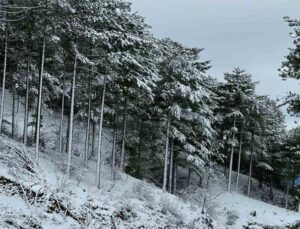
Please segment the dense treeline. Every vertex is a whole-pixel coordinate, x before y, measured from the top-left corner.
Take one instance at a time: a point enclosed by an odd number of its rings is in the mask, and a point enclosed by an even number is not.
[[[43,104],[62,113],[57,149],[61,154],[68,153],[67,172],[71,177],[73,129],[74,119],[86,123],[85,149],[80,155],[84,164],[89,160],[97,160],[97,184],[100,188],[100,167],[103,127],[111,128],[113,135],[111,165],[113,173],[118,168],[136,177],[149,179],[171,192],[176,191],[177,173],[178,167],[187,169],[189,176],[193,172],[201,177],[208,169],[223,164],[228,178],[228,190],[239,189],[239,173],[249,174],[248,196],[251,192],[251,176],[259,179],[261,187],[265,181],[270,184],[270,198],[273,194],[273,186],[283,185],[277,177],[287,177],[282,165],[286,163],[286,154],[292,154],[297,146],[290,148],[292,137],[286,133],[283,115],[274,101],[268,97],[254,92],[257,82],[253,82],[250,74],[238,68],[229,73],[225,73],[225,82],[219,82],[207,74],[207,70],[211,67],[210,62],[202,60],[200,56],[202,49],[187,47],[170,39],[157,39],[152,35],[149,27],[141,16],[131,12],[130,4],[124,1],[114,0],[8,0],[0,2],[1,32],[2,87],[10,90],[13,95],[13,100],[23,97],[25,107],[23,141],[25,145],[36,145],[36,157],[38,161],[40,136],[43,120],[42,110]],[[8,124],[11,124],[11,136],[15,137],[14,116],[11,123],[3,119],[4,103],[4,93],[2,96],[0,122],[3,132],[9,132]],[[64,117],[68,116],[68,129],[63,129]],[[237,180],[232,180],[232,170],[238,171]],[[29,134],[28,126],[35,126],[33,135]],[[299,73],[299,57],[296,68]],[[283,71],[284,76],[290,73]],[[186,177],[189,184],[190,177]]]

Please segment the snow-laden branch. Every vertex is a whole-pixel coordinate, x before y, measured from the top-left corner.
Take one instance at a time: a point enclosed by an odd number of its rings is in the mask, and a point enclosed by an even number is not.
[[[22,20],[26,18],[27,17],[21,17],[23,18],[13,19],[0,19],[0,22],[17,22]]]
[[[0,12],[6,15],[11,15],[20,14],[25,12],[26,14],[29,10],[30,11],[42,8],[47,6],[51,4],[52,3],[47,3],[49,4],[44,4],[39,6],[25,7],[8,6],[0,5],[0,9],[2,8],[6,8],[8,10],[0,10]],[[20,21],[26,18],[25,16],[20,18],[14,19],[9,19],[3,18],[5,19],[0,19],[0,22],[15,22]],[[14,9],[19,11],[10,11],[10,9]]]

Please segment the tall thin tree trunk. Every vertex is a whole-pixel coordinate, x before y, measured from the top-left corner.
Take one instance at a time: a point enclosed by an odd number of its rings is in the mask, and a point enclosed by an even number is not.
[[[261,168],[259,168],[259,188],[262,189],[263,187],[263,169]]]
[[[90,159],[95,156],[95,139],[96,129],[96,125],[94,121],[92,119],[92,138],[91,153],[89,159],[90,157]]]
[[[29,85],[30,67],[30,52],[28,49],[27,60],[27,66],[26,83],[26,87],[25,104],[25,115],[24,120],[23,137],[23,142],[25,146],[27,146],[28,132],[28,127],[29,109]]]
[[[270,174],[270,189],[269,192],[270,198],[272,201],[274,197],[273,188],[273,171],[271,171]]]
[[[38,106],[37,115],[36,120],[37,118],[36,133],[36,140],[35,155],[36,161],[38,161],[39,151],[40,130],[41,116],[41,109],[42,97],[43,79],[44,66],[45,52],[46,41],[44,37],[43,41],[42,56],[42,57],[40,73],[39,88]]]
[[[292,187],[296,186],[295,185],[296,175],[296,167],[294,162],[292,166],[293,167],[292,180]]]
[[[17,108],[16,113],[19,113],[20,101],[20,97],[18,92],[17,95]]]
[[[237,175],[236,184],[235,191],[238,191],[239,185],[240,172],[241,162],[242,149],[243,137],[243,131],[244,123],[243,121],[242,126],[240,132],[239,150],[238,160],[238,164]]]
[[[204,212],[207,200],[208,191],[210,179],[210,174],[209,172],[207,179],[205,192],[202,208],[202,214],[204,214]]]
[[[68,144],[69,140],[70,126],[71,117],[69,112],[68,118],[67,125],[67,130],[66,141],[65,146],[66,144],[65,148],[65,152],[68,153],[69,142]]]
[[[274,168],[271,172],[270,170],[270,183],[269,188],[270,186],[269,193],[270,198],[272,201],[274,197],[273,193],[274,195],[273,190],[273,180]],[[273,164],[274,163],[273,160],[274,156],[273,154],[273,150],[271,150],[271,164],[272,168],[274,167]]]
[[[189,166],[188,171],[188,176],[187,181],[187,185],[189,188],[191,181],[191,176],[192,170]]]
[[[175,195],[177,188],[177,164],[178,163],[174,162],[174,171],[173,186],[173,192]]]
[[[252,170],[253,158],[253,154],[251,151],[250,162],[249,171],[248,184],[247,195],[249,198],[250,194],[251,186],[252,174]]]
[[[142,153],[143,137],[143,122],[141,118],[139,123],[140,125],[138,132],[139,132],[139,137],[138,152],[137,173],[136,175],[139,179],[141,176],[141,168],[143,168],[142,159]]]
[[[227,179],[228,176],[227,172],[228,160],[228,148],[226,145],[225,150],[225,155],[224,170],[224,174]]]
[[[286,191],[285,207],[287,209],[288,209],[289,199],[290,183],[289,176],[290,178],[289,174],[290,174],[288,171],[288,176],[286,182],[287,182]],[[289,157],[288,164],[288,168],[291,168],[291,160]]]
[[[235,133],[236,132],[233,132],[232,141],[231,151],[230,158],[229,172],[228,185],[228,192],[231,192],[231,187],[232,173],[233,165],[234,149]],[[235,127],[235,116],[234,119],[234,123],[233,127]]]
[[[60,154],[62,159],[64,146],[63,140],[64,138],[64,114],[65,98],[65,75],[63,75],[63,82],[62,95],[61,112],[60,129],[59,146]]]
[[[89,151],[90,139],[90,127],[91,111],[91,76],[89,76],[89,86],[88,103],[88,109],[87,126],[86,134],[85,145],[85,150],[84,159],[85,163],[87,163]]]
[[[101,156],[102,138],[103,124],[104,106],[105,102],[106,84],[106,76],[104,79],[103,91],[102,94],[101,111],[100,117],[99,130],[98,140],[97,159],[97,167],[96,182],[98,189],[100,189],[100,185],[101,167]]]
[[[71,165],[72,149],[73,131],[73,126],[74,112],[75,94],[76,77],[77,63],[77,54],[75,51],[74,69],[72,84],[71,104],[70,117],[69,129],[68,148],[68,158],[67,169],[67,173],[68,177],[71,177]]]
[[[117,114],[115,114],[115,119],[113,138],[112,155],[112,161],[111,168],[112,176],[112,180],[115,180],[116,170],[115,172],[116,158],[116,147],[117,143],[116,145],[117,139],[117,128],[116,126]]]
[[[168,116],[167,123],[167,130],[166,135],[165,150],[165,154],[164,167],[163,184],[163,188],[162,186],[163,191],[166,191],[167,185],[167,180],[168,164],[169,147],[169,136],[170,124],[170,120]]]
[[[116,99],[115,103],[116,103],[115,107],[114,122],[114,127],[113,138],[112,155],[112,163],[111,167],[112,173],[112,179],[115,180],[116,176],[116,170],[115,172],[116,166],[116,159],[117,143],[117,131],[118,115],[118,100]]]
[[[121,171],[124,171],[124,164],[125,150],[126,136],[127,120],[127,94],[125,97],[124,107],[123,122],[122,140],[121,151],[121,158],[120,167]]]
[[[169,165],[170,163],[169,169],[170,173],[169,171],[169,192],[172,193],[172,187],[173,183],[172,185],[173,177],[173,160],[174,154],[173,150],[174,140],[172,139],[170,143],[170,161]]]
[[[89,133],[89,143],[87,149],[87,159],[88,161],[91,155],[91,149],[90,151],[91,147],[91,128],[92,130],[91,125],[92,125],[91,116],[90,117],[90,127],[88,135]]]
[[[250,195],[251,185],[252,175],[253,159],[253,152],[254,136],[254,132],[252,131],[251,147],[250,163],[249,170],[248,185],[247,194],[248,198]]]
[[[4,57],[3,73],[2,84],[2,91],[1,102],[0,119],[0,133],[2,130],[3,119],[4,113],[4,102],[5,90],[6,76],[7,60],[7,52],[8,46],[7,29],[5,32],[5,40]]]
[[[13,139],[15,135],[15,88],[13,84],[12,86],[12,101],[13,99],[12,104],[12,123],[11,121],[12,125],[11,126],[12,130],[11,135]]]

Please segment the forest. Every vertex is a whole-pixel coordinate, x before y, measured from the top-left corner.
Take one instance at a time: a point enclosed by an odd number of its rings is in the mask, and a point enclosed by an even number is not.
[[[119,180],[117,174],[121,172],[153,184],[166,192],[177,194],[184,187],[188,187],[197,181],[199,187],[208,186],[211,181],[222,175],[226,181],[226,191],[237,192],[243,188],[240,181],[242,175],[248,176],[247,187],[243,191],[245,196],[254,197],[253,190],[265,188],[264,202],[272,202],[276,197],[275,189],[286,194],[277,205],[297,212],[300,205],[300,189],[295,183],[300,173],[300,127],[287,130],[284,113],[287,108],[289,115],[298,116],[300,111],[300,95],[292,93],[278,101],[257,92],[256,88],[259,83],[253,80],[251,74],[238,66],[231,71],[224,73],[224,80],[220,81],[207,73],[214,63],[202,59],[202,47],[188,47],[169,38],[159,39],[152,34],[150,25],[146,24],[144,18],[131,10],[131,3],[119,0],[0,0],[0,54],[1,84],[0,121],[1,135],[16,140],[34,151],[34,161],[39,165],[41,154],[56,155],[62,164],[60,169],[70,179],[74,177],[79,163],[82,170],[91,162],[96,162],[93,174],[94,184],[99,190],[103,179]],[[286,24],[292,29],[293,47],[289,47],[276,77],[300,79],[300,20],[285,17]],[[47,139],[46,134],[51,131],[46,126],[49,121],[43,113],[51,111],[59,116],[57,127],[53,132],[53,139]],[[111,135],[109,156],[103,162],[106,129]],[[108,165],[111,174],[108,179],[104,169],[103,164]],[[80,136],[73,134],[76,126],[82,131]],[[84,144],[79,147],[74,147],[79,138]],[[253,184],[253,180],[258,180],[258,187]],[[4,114],[11,111],[9,118]]]

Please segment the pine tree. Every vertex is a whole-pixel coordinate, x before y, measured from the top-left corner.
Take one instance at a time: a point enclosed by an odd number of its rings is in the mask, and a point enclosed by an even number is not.
[[[289,52],[285,59],[282,63],[280,70],[279,68],[280,73],[280,77],[281,76],[283,80],[290,78],[298,80],[300,79],[300,61],[299,57],[300,53],[300,21],[295,19],[292,19],[288,17],[285,17],[284,20],[288,23],[291,28],[293,28],[293,32],[291,34],[292,39],[293,37],[293,41],[294,47],[289,49]],[[290,91],[290,95],[286,98],[286,103],[290,104],[289,105],[289,109],[288,110],[292,113],[296,114],[299,113],[299,105],[300,97],[298,94],[292,93]]]

